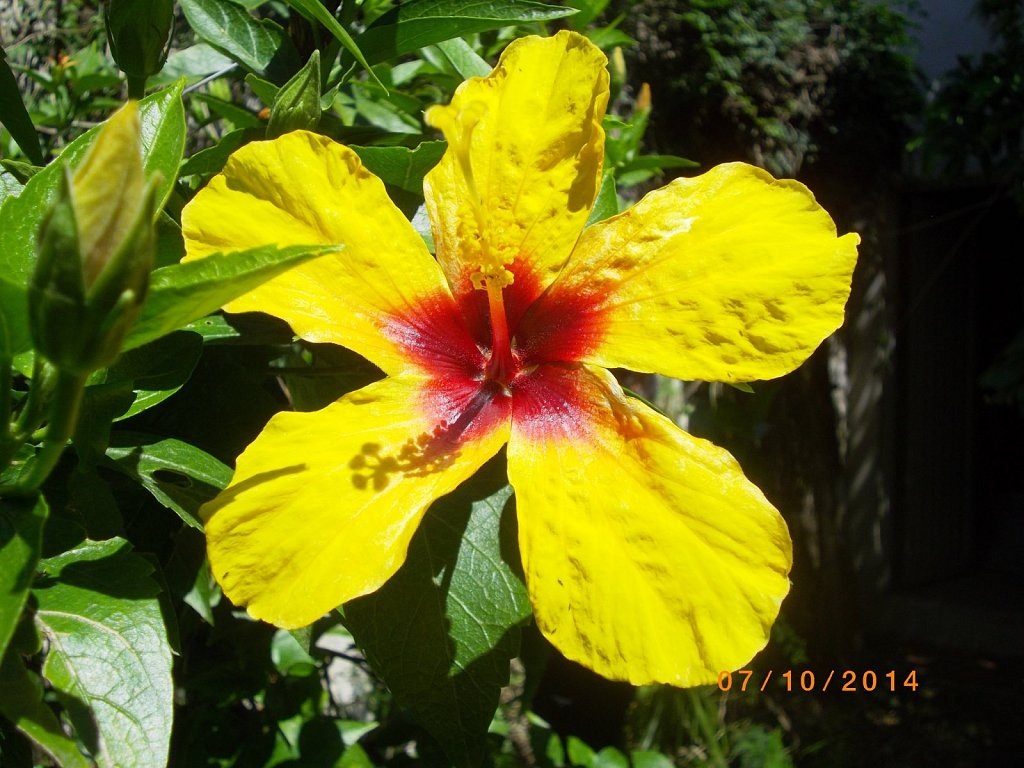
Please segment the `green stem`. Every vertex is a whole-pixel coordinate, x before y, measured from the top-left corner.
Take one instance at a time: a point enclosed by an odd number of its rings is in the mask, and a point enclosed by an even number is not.
[[[145,96],[146,80],[146,76],[130,75],[126,75],[129,99],[140,100]]]
[[[0,487],[0,495],[29,495],[37,491],[55,467],[74,432],[77,422],[87,376],[57,370],[55,376],[55,380],[47,430],[41,449],[27,470],[15,483]]]
[[[6,468],[22,445],[43,421],[47,405],[55,382],[54,369],[37,356],[35,360],[31,381],[32,385],[16,421],[10,422],[10,410],[4,420],[0,437],[0,469]],[[10,398],[9,377],[4,391]]]
[[[31,380],[31,386],[25,402],[17,420],[13,426],[13,438],[20,443],[25,441],[31,433],[37,429],[43,420],[57,381],[57,371],[37,354],[35,360]]]
[[[707,748],[711,764],[717,767],[724,768],[729,764],[719,746],[715,729],[712,724],[705,706],[707,702],[702,698],[699,691],[691,688],[686,690],[694,716]]]

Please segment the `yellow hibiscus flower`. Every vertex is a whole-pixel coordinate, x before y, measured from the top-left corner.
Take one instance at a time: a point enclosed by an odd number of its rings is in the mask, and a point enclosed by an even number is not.
[[[727,452],[688,433],[623,391],[607,368],[620,367],[683,378],[737,382],[777,377],[797,367],[842,321],[859,237],[837,237],[834,223],[805,187],[744,164],[727,164],[652,192],[623,214],[584,228],[601,180],[608,78],[604,54],[577,33],[513,41],[489,76],[464,82],[448,106],[433,107],[426,117],[448,137],[448,152],[426,178],[424,191],[437,251],[436,259],[354,152],[322,136],[300,131],[240,149],[182,214],[189,259],[264,244],[343,243],[345,250],[298,267],[226,307],[230,311],[263,311],[284,319],[306,341],[343,344],[378,365],[388,376],[314,413],[279,412],[241,456],[231,485],[204,508],[211,569],[230,599],[256,617],[290,629],[308,624],[343,602],[375,591],[398,569],[427,506],[459,485],[507,444],[508,476],[516,494],[520,552],[538,628],[564,655],[612,678],[687,686],[715,681],[719,671],[738,668],[763,647],[789,585],[791,544],[785,522]]]

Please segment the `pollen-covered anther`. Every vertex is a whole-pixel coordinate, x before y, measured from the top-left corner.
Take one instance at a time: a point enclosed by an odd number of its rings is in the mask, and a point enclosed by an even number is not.
[[[470,277],[474,289],[481,290],[487,290],[491,287],[500,289],[508,286],[512,284],[514,280],[514,274],[502,265],[494,267],[481,266],[480,270],[471,274]]]

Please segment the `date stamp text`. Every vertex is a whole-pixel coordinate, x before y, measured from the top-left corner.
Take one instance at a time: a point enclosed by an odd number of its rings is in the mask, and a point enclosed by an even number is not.
[[[719,672],[717,682],[719,690],[744,692],[754,687],[765,693],[771,684],[773,689],[788,692],[825,692],[831,690],[847,693],[882,691],[895,692],[904,691],[917,691],[919,684],[916,670],[898,672],[894,670],[825,670],[817,673],[811,669],[797,670],[786,670],[780,673],[770,670],[760,673],[747,669],[732,671]]]

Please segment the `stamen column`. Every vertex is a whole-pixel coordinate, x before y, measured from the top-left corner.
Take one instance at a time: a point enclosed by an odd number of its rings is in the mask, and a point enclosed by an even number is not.
[[[488,378],[497,382],[506,388],[514,370],[515,361],[512,354],[511,343],[503,299],[502,288],[494,279],[488,279],[487,284],[487,290],[492,336],[492,343],[491,354],[485,373]]]

